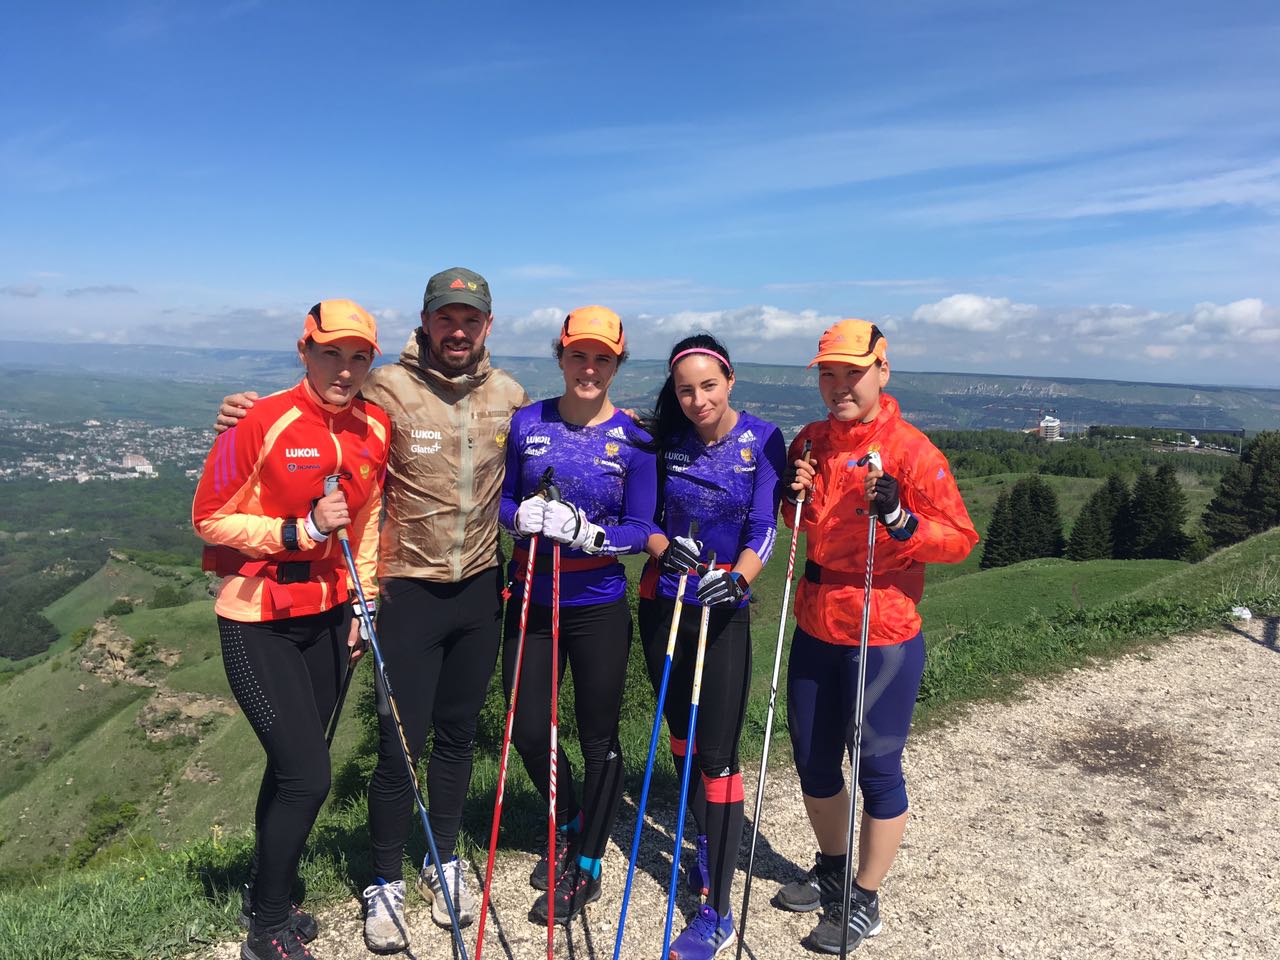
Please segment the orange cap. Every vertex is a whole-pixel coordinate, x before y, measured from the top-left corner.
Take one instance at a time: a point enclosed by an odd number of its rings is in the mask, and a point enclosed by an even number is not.
[[[820,338],[818,352],[808,366],[811,367],[822,362],[837,362],[860,366],[870,366],[878,360],[887,361],[887,341],[876,325],[867,321],[858,319],[846,319],[838,322],[826,330]]]
[[[582,340],[595,340],[605,344],[616,356],[621,356],[625,348],[625,340],[622,322],[618,315],[607,307],[591,305],[578,308],[568,314],[564,321],[560,343],[565,347]]]
[[[370,314],[351,300],[339,299],[322,301],[311,308],[305,321],[303,339],[310,339],[318,343],[327,343],[347,337],[356,337],[366,340],[373,348],[375,352],[379,352],[376,322]]]

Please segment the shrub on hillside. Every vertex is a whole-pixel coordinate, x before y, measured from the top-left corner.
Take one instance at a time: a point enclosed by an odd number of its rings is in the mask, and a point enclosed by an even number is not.
[[[160,585],[156,590],[150,605],[153,608],[168,608],[180,606],[187,602],[186,598],[180,590],[170,584],[166,583]]]
[[[123,616],[133,612],[133,606],[131,602],[124,598],[119,598],[105,609],[103,616],[108,617]]]

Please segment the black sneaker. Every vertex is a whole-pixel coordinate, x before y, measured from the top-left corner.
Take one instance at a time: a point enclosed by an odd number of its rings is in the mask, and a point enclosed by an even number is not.
[[[818,909],[825,900],[838,901],[842,892],[843,878],[843,868],[829,863],[822,854],[815,854],[815,865],[803,877],[780,888],[773,899],[774,906],[793,912],[808,912]]]
[[[876,936],[882,929],[878,895],[866,895],[855,887],[852,891],[851,906],[848,924],[848,950],[855,950],[865,938]],[[825,905],[823,918],[806,939],[805,944],[819,952],[830,954],[840,954],[841,948],[843,908],[838,894],[836,901]]]
[[[284,926],[272,931],[257,932],[252,930],[241,948],[241,960],[314,960],[313,956],[290,924],[286,922]]]
[[[543,893],[535,902],[531,910],[531,920],[546,925],[548,914],[548,896],[554,896],[554,923],[561,925],[567,925],[580,914],[586,905],[601,898],[601,884],[600,879],[591,875],[575,865],[561,876],[554,891],[550,893]]]
[[[305,943],[313,941],[318,935],[318,923],[313,915],[300,909],[297,904],[291,904],[289,922],[297,933],[299,938]],[[251,926],[252,906],[252,886],[242,884],[242,895],[241,910],[237,920],[240,926],[248,930]]]
[[[556,877],[557,883],[563,875],[572,858],[576,860],[579,843],[579,833],[557,829],[556,834]],[[528,880],[533,888],[544,891],[548,890],[548,857],[544,854],[535,865]]]

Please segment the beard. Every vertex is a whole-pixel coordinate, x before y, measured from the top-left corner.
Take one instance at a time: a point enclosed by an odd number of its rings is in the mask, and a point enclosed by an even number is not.
[[[478,343],[450,338],[437,344],[424,332],[423,336],[431,362],[441,370],[450,373],[462,373],[475,366],[484,354],[484,341]],[[465,356],[459,358],[445,353],[445,348],[451,350],[464,348],[468,347]]]

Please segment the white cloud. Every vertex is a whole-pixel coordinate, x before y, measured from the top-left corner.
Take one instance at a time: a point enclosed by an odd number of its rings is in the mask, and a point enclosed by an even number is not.
[[[1038,309],[1032,305],[1012,302],[1009,298],[995,298],[966,293],[947,296],[935,303],[923,305],[914,312],[913,319],[919,322],[973,332],[993,332],[1009,325],[1034,317]]]
[[[1183,329],[1189,330],[1192,336],[1205,336],[1236,339],[1252,344],[1262,344],[1280,341],[1280,309],[1267,305],[1259,298],[1246,298],[1220,306],[1212,303],[1198,303],[1192,310]]]
[[[105,284],[68,289],[65,296],[73,298],[83,296],[129,294],[137,294],[138,290],[132,286],[117,284]]]
[[[32,298],[39,296],[42,290],[40,285],[33,283],[20,283],[0,287],[0,293],[13,297]]]

